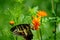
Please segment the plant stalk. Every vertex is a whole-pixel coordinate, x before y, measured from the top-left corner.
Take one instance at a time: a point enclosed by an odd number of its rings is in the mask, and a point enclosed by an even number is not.
[[[57,8],[57,4],[56,6],[56,10],[54,10],[54,0],[51,0],[52,6],[52,12],[55,18],[55,22],[53,23],[55,23],[55,27],[54,28],[55,32],[53,33],[54,35],[54,40],[56,40],[56,25],[57,27],[56,23],[57,17],[56,19],[57,15],[56,17],[57,12],[56,14]]]
[[[41,40],[42,40],[42,31],[40,27],[40,32]],[[41,26],[42,24],[42,16],[41,18]]]

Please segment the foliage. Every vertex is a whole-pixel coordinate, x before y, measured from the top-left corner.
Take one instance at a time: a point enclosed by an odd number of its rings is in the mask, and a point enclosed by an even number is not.
[[[51,2],[52,0],[0,0],[0,40],[16,40],[16,36],[11,33],[10,30],[13,27],[9,24],[9,21],[13,20],[15,23],[16,26],[17,24],[25,24],[28,23],[31,24],[32,21],[32,15],[35,16],[36,12],[39,10],[43,10],[47,12],[48,16],[47,17],[42,18],[42,23],[41,23],[41,26],[40,26],[41,32],[42,32],[42,40],[54,40],[54,34],[53,31],[55,27],[55,21],[57,26],[56,28],[56,40],[60,40],[60,4],[59,4],[59,6],[57,7],[57,10],[56,10],[56,3],[60,3],[60,1],[59,0],[54,0],[54,5],[53,6],[54,6],[55,15],[57,16],[55,17],[54,14],[52,13],[52,3]],[[33,40],[40,40],[41,39],[40,30],[35,30],[34,31],[32,29],[33,35],[34,35]],[[23,37],[20,36],[17,36],[17,40],[24,40]],[[57,19],[56,21],[55,19]],[[57,12],[56,11],[57,11]]]

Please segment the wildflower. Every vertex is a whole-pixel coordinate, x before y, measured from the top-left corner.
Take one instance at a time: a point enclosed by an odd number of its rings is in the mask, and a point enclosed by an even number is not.
[[[12,25],[14,24],[14,21],[12,21],[8,22]]]
[[[34,26],[33,29],[38,30],[40,25],[40,17],[36,18],[37,17],[33,18],[32,22]]]
[[[44,11],[38,11],[37,14],[38,17],[42,17],[47,16],[47,13]]]

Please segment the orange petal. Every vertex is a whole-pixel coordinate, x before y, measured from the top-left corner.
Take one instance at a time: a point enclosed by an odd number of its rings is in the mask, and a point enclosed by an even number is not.
[[[34,24],[34,29],[37,30],[39,28],[40,24],[40,18],[36,18],[36,17],[32,20],[33,26]]]
[[[38,17],[42,16],[41,17],[47,16],[47,13],[44,11],[38,11],[37,14]]]

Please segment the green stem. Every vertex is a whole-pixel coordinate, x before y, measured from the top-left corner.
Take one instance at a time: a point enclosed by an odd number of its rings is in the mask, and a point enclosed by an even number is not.
[[[40,27],[40,32],[41,40],[42,40],[42,31]],[[42,16],[41,18],[41,26],[42,24]]]
[[[51,0],[52,10],[52,15],[56,16],[55,12],[54,1],[55,0]]]
[[[57,20],[55,12],[57,11],[54,11],[54,0],[51,0],[52,6],[52,13],[54,14],[55,20]],[[53,33],[54,35],[54,40],[56,40],[56,28],[57,24],[56,26],[56,21],[54,22],[55,24],[55,28],[54,26],[55,32]],[[57,10],[57,5],[56,8]]]
[[[54,0],[51,0],[52,8],[52,13],[54,10]]]
[[[17,36],[16,35],[16,40],[17,40]]]
[[[41,40],[42,40],[42,33],[40,28],[40,32]]]

